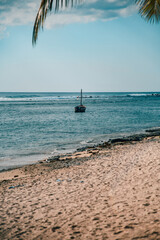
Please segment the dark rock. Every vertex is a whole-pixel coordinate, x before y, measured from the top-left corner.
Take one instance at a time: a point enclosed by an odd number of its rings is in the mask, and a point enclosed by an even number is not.
[[[70,157],[68,157],[64,160],[72,160],[72,158]]]
[[[95,217],[94,219],[93,217],[93,221],[95,221],[99,220],[99,217]]]
[[[72,225],[72,229],[76,228],[78,226],[76,225]]]
[[[155,128],[153,129],[149,129],[145,131],[151,133],[159,132],[160,134],[160,128]]]
[[[135,228],[131,225],[127,225],[126,224],[125,229],[133,229]]]
[[[83,148],[78,148],[77,151],[81,152],[86,150],[87,147],[81,147]]]
[[[50,156],[47,160],[50,162],[57,161],[60,159],[60,156],[53,156],[51,158]]]
[[[100,144],[97,146],[104,147],[110,147],[111,145],[110,140],[107,142],[102,143],[104,144]]]
[[[134,135],[127,137],[112,139],[110,139],[109,142],[113,144],[114,143],[122,143],[136,141],[140,141],[144,139],[144,138],[148,136],[149,135],[143,134],[138,134]]]
[[[142,205],[146,206],[149,206],[151,204],[148,203],[146,203]]]
[[[58,226],[56,226],[52,228],[53,233],[54,232],[59,229],[61,228]]]
[[[116,235],[122,233],[122,231],[118,231],[118,232],[113,233]]]
[[[74,234],[80,234],[80,231],[76,231],[74,232],[72,233]]]

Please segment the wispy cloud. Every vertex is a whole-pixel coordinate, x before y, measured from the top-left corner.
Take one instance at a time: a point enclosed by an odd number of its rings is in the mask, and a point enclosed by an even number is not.
[[[45,24],[46,28],[51,28],[54,26],[59,25],[68,24],[76,22],[83,22],[81,23],[93,22],[99,20],[106,21],[115,19],[119,17],[126,17],[135,13],[136,9],[135,3],[134,5],[133,2],[125,0],[126,1],[120,0],[122,1],[112,0],[88,0],[82,5],[74,9],[65,11],[55,15],[51,14],[47,19]]]
[[[24,1],[20,0],[12,1],[4,0],[0,2],[0,23],[1,25],[10,26],[21,25],[25,25],[30,23],[34,21],[35,15],[39,5],[39,1],[28,0]]]
[[[77,22],[81,22],[85,23],[94,21],[99,20],[105,21],[114,19],[120,17],[124,17],[133,14],[135,11],[136,7],[133,1],[127,0],[87,0],[82,4],[75,8],[62,11],[58,14],[51,14],[47,19],[45,26],[47,28],[51,28],[58,25],[63,25]],[[5,36],[6,29],[8,26],[23,25],[33,24],[38,9],[40,4],[40,0],[0,0],[0,38]]]

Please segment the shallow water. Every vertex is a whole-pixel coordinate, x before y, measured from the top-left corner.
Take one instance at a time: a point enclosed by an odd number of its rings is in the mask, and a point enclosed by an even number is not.
[[[90,145],[116,137],[120,135],[128,135],[133,133],[142,132],[146,129],[160,126],[160,96],[152,93],[83,93],[84,98],[83,102],[87,109],[85,113],[74,113],[74,107],[79,104],[78,93],[0,93],[0,169],[31,163],[49,156],[55,154],[72,151],[79,147]]]

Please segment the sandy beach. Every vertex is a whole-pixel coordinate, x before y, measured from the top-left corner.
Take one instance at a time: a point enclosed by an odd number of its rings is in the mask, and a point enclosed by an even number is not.
[[[58,160],[43,161],[39,163],[0,173],[0,239],[25,239],[29,240],[34,239],[50,239],[54,240],[71,239],[138,239],[160,239],[160,136],[155,137],[149,137],[137,142],[116,143],[109,145],[89,149],[69,155],[64,156]]]

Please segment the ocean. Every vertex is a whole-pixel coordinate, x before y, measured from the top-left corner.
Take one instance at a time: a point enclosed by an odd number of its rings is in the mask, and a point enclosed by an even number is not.
[[[83,103],[86,107],[86,113],[75,113],[73,108],[79,104],[79,99],[80,93],[65,93],[61,92],[37,93],[20,92],[16,93],[4,92],[0,94],[0,170],[6,169],[37,162],[53,155],[57,155],[61,153],[65,153],[72,152],[79,148],[87,146],[91,146],[116,137],[131,135],[131,134],[144,132],[148,128],[160,127],[160,93],[151,92],[139,93],[124,92],[126,93],[86,92],[83,93]]]

